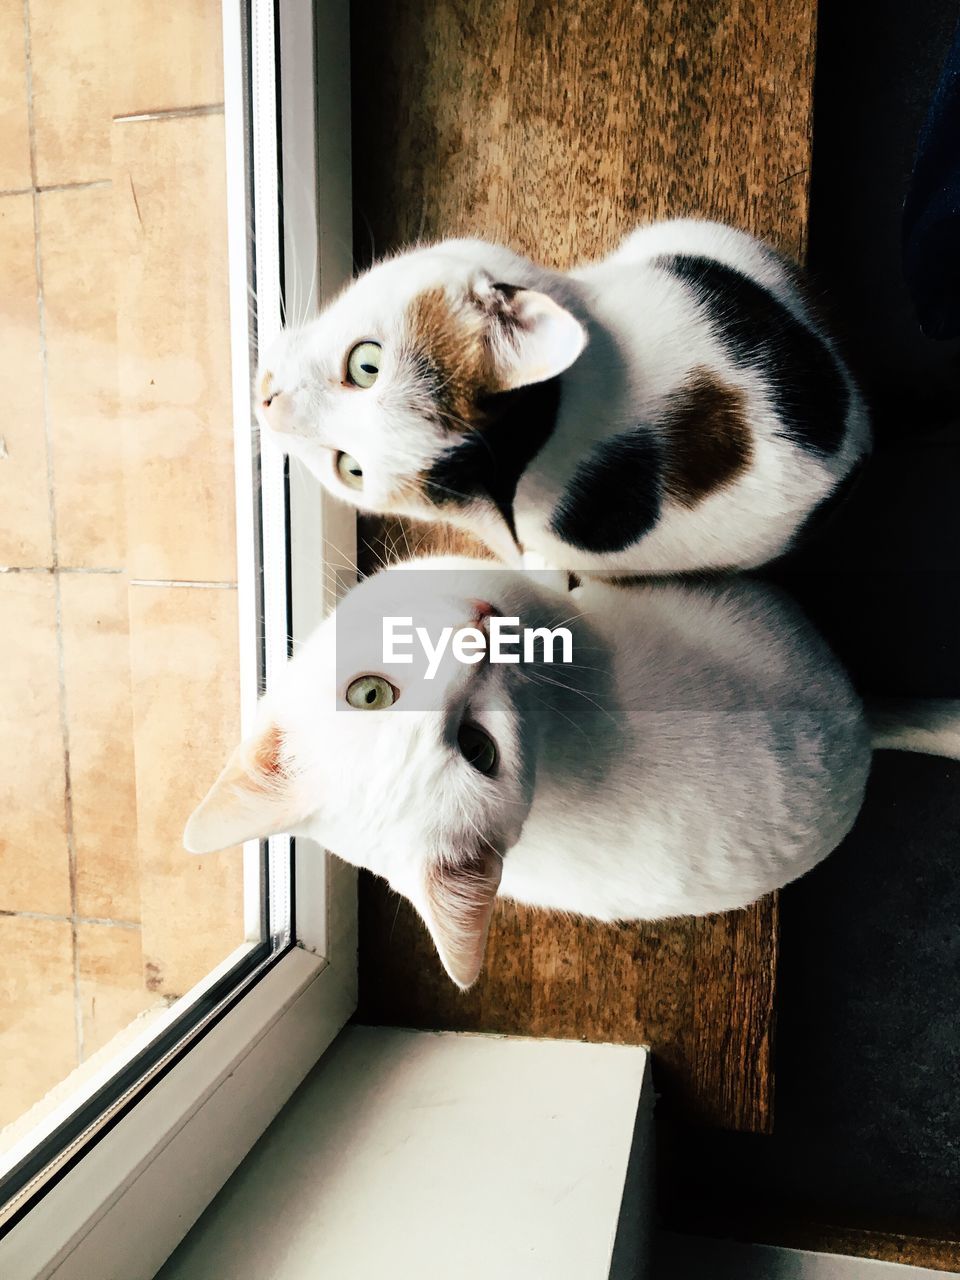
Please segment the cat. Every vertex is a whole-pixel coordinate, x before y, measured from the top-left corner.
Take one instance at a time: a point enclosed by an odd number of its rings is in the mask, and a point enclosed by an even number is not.
[[[255,396],[260,423],[334,493],[366,511],[445,521],[478,537],[506,564],[534,563],[572,571],[655,574],[757,567],[788,550],[821,507],[843,490],[869,451],[871,431],[864,403],[834,344],[803,298],[797,273],[771,250],[743,232],[705,221],[677,220],[640,228],[607,258],[562,275],[480,240],[451,240],[383,260],[347,287],[317,319],[281,333],[258,374]]]
[[[860,811],[873,747],[888,746],[960,756],[959,704],[937,704],[929,717],[900,706],[883,713],[873,736],[861,702],[824,642],[787,598],[745,577],[702,583],[656,582],[629,589],[590,580],[568,593],[550,589],[532,575],[459,558],[437,556],[383,571],[358,585],[299,651],[261,703],[255,730],[238,748],[186,826],[185,846],[202,853],[282,830],[312,837],[343,858],[383,876],[419,909],[450,977],[464,989],[477,979],[495,896],[606,921],[698,915],[742,907],[807,871],[839,845]],[[384,665],[382,619],[404,617],[429,621],[428,633],[468,627],[490,637],[496,618],[572,634],[571,661],[548,663],[546,644],[525,663],[494,662],[488,652],[468,666],[446,649],[433,680],[424,678],[427,662]]]

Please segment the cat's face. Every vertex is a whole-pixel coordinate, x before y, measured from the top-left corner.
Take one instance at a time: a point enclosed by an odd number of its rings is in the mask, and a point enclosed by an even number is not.
[[[475,241],[452,241],[382,262],[355,281],[314,322],[282,333],[258,373],[254,394],[260,422],[286,450],[300,458],[333,493],[368,511],[414,515],[433,515],[444,500],[444,487],[429,483],[433,466],[469,433],[481,430],[497,394],[553,378],[577,359],[587,336],[579,320],[543,293],[519,286],[528,265],[507,251]]]
[[[462,664],[448,651],[432,681],[421,680],[422,664],[384,666],[380,618],[412,615],[437,635],[444,626],[485,628],[492,613],[521,618],[523,625],[557,625],[569,603],[565,597],[532,586],[520,575],[483,567],[483,562],[437,559],[371,577],[354,590],[289,663],[282,678],[260,704],[255,732],[236,749],[222,774],[186,826],[185,845],[193,852],[205,852],[282,830],[310,836],[345,859],[385,877],[417,907],[431,931],[447,971],[463,987],[477,977],[504,856],[518,838],[532,801],[537,749],[536,700],[528,695],[529,679],[517,665],[488,663]]]

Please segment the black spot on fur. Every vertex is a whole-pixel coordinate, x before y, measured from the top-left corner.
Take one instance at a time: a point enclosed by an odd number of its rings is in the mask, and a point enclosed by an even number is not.
[[[845,433],[849,393],[836,361],[820,337],[800,322],[769,291],[736,270],[704,257],[676,255],[659,258],[658,265],[686,283],[697,297],[736,366],[754,369],[766,378],[773,403],[781,419],[786,437],[815,454],[830,455],[841,446]]]
[[[612,553],[621,551],[649,532],[657,522],[660,512],[663,462],[661,447],[655,434],[643,425],[596,444],[577,468],[551,519],[551,528],[556,535],[574,547],[591,553]]]
[[[518,483],[524,471],[549,438],[554,428],[560,403],[560,379],[554,379],[509,391],[490,394],[480,399],[478,425],[436,460],[423,479],[426,496],[438,507],[467,504],[479,498],[486,498],[493,502],[506,521],[512,537],[516,540],[513,505]]]

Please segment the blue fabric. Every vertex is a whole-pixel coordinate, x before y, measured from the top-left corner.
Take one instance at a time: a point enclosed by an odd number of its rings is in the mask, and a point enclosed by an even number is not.
[[[944,340],[960,335],[960,30],[958,26],[919,138],[915,166],[904,209],[903,232],[904,273],[924,335]]]

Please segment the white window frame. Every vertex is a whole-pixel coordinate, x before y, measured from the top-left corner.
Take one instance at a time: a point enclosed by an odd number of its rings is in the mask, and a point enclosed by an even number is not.
[[[295,894],[295,934],[288,949],[239,995],[233,991],[207,1019],[205,1032],[186,1049],[174,1048],[155,1079],[0,1238],[0,1274],[7,1280],[150,1280],[349,1018],[357,1000],[356,880],[354,871],[304,840],[292,855],[289,839],[273,838],[267,862],[272,895]],[[254,565],[253,464],[250,456],[249,185],[252,159],[257,277],[258,344],[261,349],[279,325],[282,260],[287,299],[310,287],[314,261],[321,299],[334,293],[351,274],[349,99],[349,4],[344,0],[223,0],[226,151],[239,558]],[[313,479],[292,464],[287,490],[281,455],[263,440],[261,457],[263,572],[267,684],[287,654],[288,615],[294,644],[308,634],[337,598],[328,549],[337,548],[336,580],[346,585],[357,551],[355,514],[325,496]],[[252,572],[239,580],[242,686],[247,692],[241,720],[248,725],[257,685],[257,594]],[[256,932],[262,862],[259,847],[252,843],[244,853],[250,934]],[[252,74],[253,157],[247,154],[248,33]],[[288,177],[282,223],[279,195],[282,174]],[[291,599],[286,597],[288,551]]]

